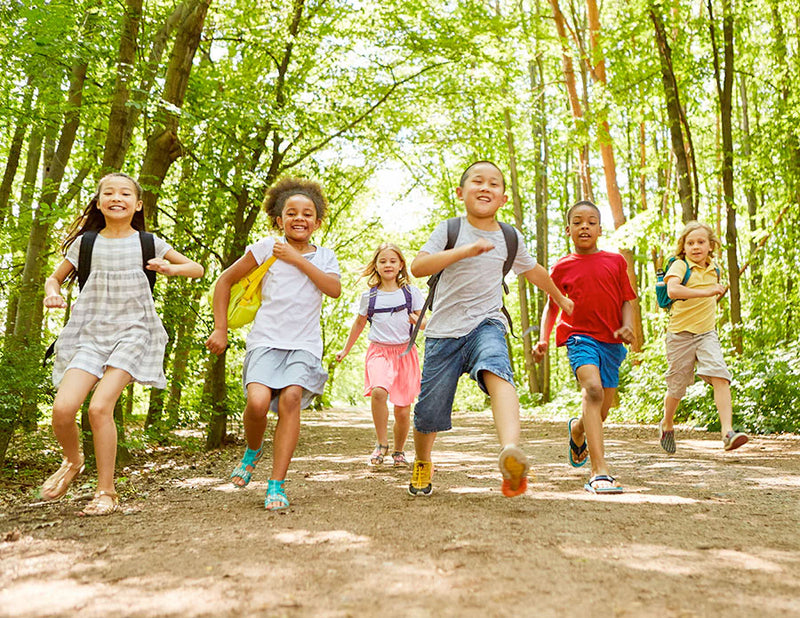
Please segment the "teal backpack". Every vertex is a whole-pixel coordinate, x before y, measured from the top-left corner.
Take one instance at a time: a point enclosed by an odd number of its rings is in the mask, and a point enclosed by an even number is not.
[[[676,260],[682,259],[686,265],[686,271],[681,284],[685,286],[688,282],[692,272],[688,262],[685,258],[680,258],[673,256],[668,259],[665,268],[658,268],[656,274],[657,278],[655,286],[656,298],[659,306],[667,310],[671,309],[674,302],[681,299],[673,299],[669,297],[666,284],[664,280],[665,275]],[[719,268],[715,263],[715,269],[717,277],[719,283],[721,274]]]

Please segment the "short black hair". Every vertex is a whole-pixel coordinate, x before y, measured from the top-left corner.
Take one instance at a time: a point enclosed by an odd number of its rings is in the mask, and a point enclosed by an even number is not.
[[[464,171],[461,177],[459,182],[459,186],[463,188],[465,182],[468,176],[470,171],[476,166],[482,164],[487,164],[493,166],[500,173],[503,184],[503,189],[505,189],[505,179],[502,170],[500,170],[499,166],[493,162],[488,160],[479,160],[471,163]]]
[[[567,224],[569,224],[572,212],[579,206],[587,206],[592,208],[598,213],[598,217],[602,218],[602,215],[599,209],[592,201],[588,200],[580,200],[573,204],[568,210],[566,214],[566,220]]]

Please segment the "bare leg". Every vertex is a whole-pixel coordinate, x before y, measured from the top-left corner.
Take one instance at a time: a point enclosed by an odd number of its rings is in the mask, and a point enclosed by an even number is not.
[[[414,432],[415,454],[415,458],[420,461],[424,461],[428,462],[432,461],[432,448],[438,432],[426,433],[421,433],[415,429]]]
[[[388,404],[388,392],[384,389],[380,387],[372,388],[371,399],[371,408],[378,445],[388,445],[388,419],[389,415]]]
[[[302,395],[302,387],[298,385],[292,385],[281,389],[278,408],[279,412],[273,440],[273,463],[271,480],[284,480],[299,437],[300,427],[300,410]]]
[[[714,397],[720,420],[722,436],[725,437],[728,432],[732,430],[732,401],[730,387],[730,383],[726,379],[718,377],[709,377],[714,391]]]
[[[271,389],[263,384],[252,382],[247,385],[247,397],[246,404],[243,414],[243,422],[247,447],[250,451],[258,451],[261,447],[267,424],[267,416],[272,394]],[[248,481],[242,475],[241,470],[238,465],[231,477],[231,482],[238,487],[244,487]],[[247,472],[252,473],[260,456],[253,458],[253,464],[246,464],[244,468]],[[242,462],[249,461],[249,458],[244,458]]]
[[[80,369],[69,369],[65,374],[59,386],[53,405],[52,423],[55,436],[62,448],[65,457],[72,465],[82,462],[79,433],[76,421],[77,413],[90,391],[99,380],[96,376]]]
[[[97,491],[103,491],[114,494],[114,477],[117,447],[117,432],[113,414],[116,403],[123,390],[131,381],[131,374],[119,368],[109,367],[99,381],[91,398],[88,411],[90,424],[92,429],[98,476]],[[104,495],[101,499],[113,504],[113,498]]]
[[[604,404],[606,397],[605,390],[602,386],[598,367],[594,365],[581,365],[575,373],[582,389],[582,414],[581,423],[586,436],[592,472],[592,476],[599,475],[605,475],[609,473],[604,454],[603,423]],[[613,402],[613,393],[611,399]]]
[[[491,405],[496,429],[501,447],[511,444],[518,445],[520,436],[519,401],[514,386],[502,378],[488,371],[483,371],[482,376],[491,400]]]
[[[681,399],[677,399],[666,393],[664,400],[664,416],[662,426],[665,431],[669,431],[674,429],[674,416],[680,403]]]
[[[410,413],[411,405],[408,406],[394,406],[394,423],[393,430],[394,452],[403,452],[410,427]]]

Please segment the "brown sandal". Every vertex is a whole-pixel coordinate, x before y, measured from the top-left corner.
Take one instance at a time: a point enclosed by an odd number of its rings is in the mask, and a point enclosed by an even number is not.
[[[382,464],[386,455],[388,454],[388,445],[382,445],[378,443],[370,457],[370,465],[374,466]]]
[[[85,469],[83,456],[79,464],[72,464],[65,458],[58,470],[47,479],[42,486],[40,492],[41,497],[47,501],[54,501],[64,496],[73,480]]]
[[[113,513],[118,509],[119,504],[118,493],[101,490],[94,493],[94,497],[84,509],[78,514],[85,516],[98,516],[109,515]],[[107,501],[102,500],[103,497],[111,498],[111,504]]]

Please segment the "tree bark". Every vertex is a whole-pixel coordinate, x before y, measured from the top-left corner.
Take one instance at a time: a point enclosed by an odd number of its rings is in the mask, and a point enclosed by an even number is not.
[[[33,93],[32,80],[29,78],[21,106],[23,111],[20,115],[12,138],[7,156],[6,165],[2,181],[0,185],[0,228],[2,228],[6,218],[13,181],[18,170],[24,139],[29,121],[27,117],[30,113]]]

